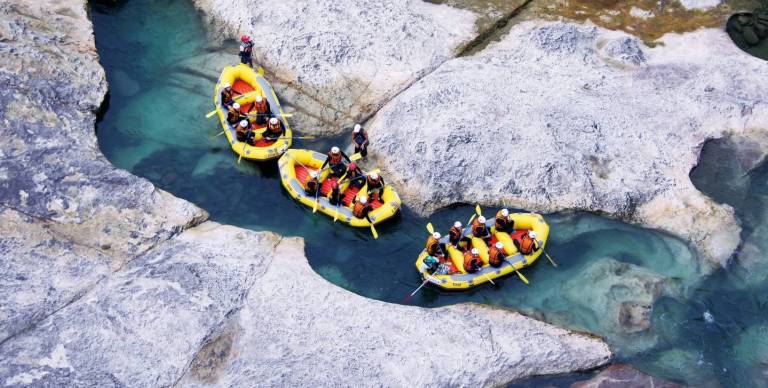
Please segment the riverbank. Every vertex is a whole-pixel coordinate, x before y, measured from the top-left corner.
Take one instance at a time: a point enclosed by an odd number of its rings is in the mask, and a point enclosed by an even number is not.
[[[5,280],[1,297],[0,380],[3,384],[100,385],[115,384],[234,383],[244,378],[275,379],[273,383],[358,384],[365,381],[410,381],[437,386],[457,382],[462,385],[497,385],[531,375],[593,369],[611,360],[610,349],[598,338],[563,330],[507,310],[467,304],[437,309],[399,306],[362,298],[328,283],[308,267],[301,240],[205,222],[208,213],[107,162],[95,144],[94,123],[107,89],[104,74],[98,63],[85,2],[74,0],[31,5],[3,4],[4,13],[14,15],[15,24],[7,25],[8,53],[0,61],[0,82],[9,86],[0,96],[7,137],[3,136],[1,169],[2,231],[0,273]],[[421,352],[420,339],[437,335],[448,324],[461,328],[450,336],[454,348],[428,353]],[[457,361],[474,357],[488,362],[481,364],[460,363],[444,368],[450,350],[464,353]],[[293,371],[293,375],[275,374],[276,368]],[[502,333],[515,331],[514,340]],[[262,336],[265,325],[272,337]],[[406,363],[419,353],[418,362]],[[317,376],[320,367],[330,372]],[[424,321],[437,323],[425,328]]]

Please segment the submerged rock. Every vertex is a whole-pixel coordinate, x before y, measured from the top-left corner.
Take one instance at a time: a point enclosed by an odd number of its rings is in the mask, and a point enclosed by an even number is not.
[[[652,307],[655,301],[664,294],[671,294],[672,284],[662,276],[632,264],[621,262],[611,258],[605,258],[596,261],[590,265],[580,275],[563,284],[563,295],[575,306],[580,306],[586,310],[599,310],[594,322],[599,328],[599,332],[608,334],[609,341],[622,349],[627,354],[649,348],[655,343],[655,338],[650,335]]]
[[[612,365],[589,380],[575,383],[571,385],[571,388],[591,388],[634,387],[680,388],[684,386],[648,375],[636,369],[629,365],[619,365]]]
[[[202,222],[207,213],[108,163],[97,149],[94,131],[95,115],[107,88],[97,60],[84,0],[68,0],[51,3],[0,3],[0,10],[10,21],[0,25],[0,86],[0,118],[3,132],[0,145],[0,385],[77,386],[170,386],[182,381],[186,384],[252,385],[254,381],[275,385],[385,384],[412,381],[422,385],[497,385],[525,376],[589,369],[608,363],[611,352],[600,339],[563,330],[509,311],[471,304],[431,310],[372,301],[343,290],[321,279],[308,265],[301,240]],[[425,353],[424,341],[443,335],[449,344]],[[450,349],[461,353],[461,359],[451,357]],[[464,363],[472,356],[480,362]],[[172,172],[165,179],[177,179]]]
[[[682,35],[667,35],[660,46],[651,49],[627,34],[571,23],[526,22],[513,27],[506,38],[473,56],[449,61],[393,99],[369,123],[373,158],[392,178],[405,202],[423,214],[455,202],[479,202],[547,212],[575,209],[597,212],[623,220],[667,230],[693,243],[713,267],[725,264],[738,245],[740,228],[730,206],[717,204],[694,188],[688,176],[705,140],[731,133],[748,136],[768,128],[768,102],[761,86],[768,83],[768,73],[762,71],[765,63],[740,53],[723,32],[709,29]]]

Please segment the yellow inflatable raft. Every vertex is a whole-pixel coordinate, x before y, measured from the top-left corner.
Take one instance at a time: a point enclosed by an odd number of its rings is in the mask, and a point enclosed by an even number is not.
[[[215,87],[213,98],[222,127],[233,151],[245,159],[257,161],[264,161],[276,158],[282,155],[292,144],[292,132],[278,99],[272,87],[262,75],[246,65],[241,64],[234,66],[228,66],[224,68]],[[259,139],[252,145],[237,140],[235,127],[227,122],[227,111],[221,101],[221,92],[223,84],[230,84],[237,94],[246,96],[235,100],[241,105],[241,111],[247,112],[258,94],[267,100],[273,116],[281,120],[285,130],[285,135],[273,143]]]
[[[309,195],[305,192],[306,187],[305,183],[311,171],[318,171],[326,159],[326,155],[310,150],[300,149],[290,149],[277,161],[283,185],[290,195],[303,204],[311,208],[315,206],[315,197]],[[330,194],[332,181],[336,181],[336,177],[329,177],[331,171],[327,168],[319,175],[322,181],[320,194],[317,198],[319,211],[331,217],[338,215],[338,220],[354,227],[369,227],[371,223],[367,219],[354,217],[352,211],[355,199],[363,193],[367,193],[367,184],[360,188],[350,185],[347,178],[340,185],[342,205],[338,206],[332,205],[326,196]],[[398,211],[401,205],[401,200],[398,195],[388,184],[383,190],[379,200],[371,203],[373,210],[368,214],[374,226],[394,216]]]
[[[468,249],[462,242],[460,248],[454,247],[448,240],[447,235],[439,241],[446,244],[448,254],[459,273],[447,275],[433,275],[429,282],[439,287],[448,290],[461,290],[468,289],[501,277],[514,273],[515,269],[519,270],[533,264],[543,253],[549,233],[549,226],[541,215],[532,213],[514,213],[509,216],[514,220],[515,233],[510,234],[503,232],[496,232],[492,227],[495,222],[494,218],[487,221],[487,225],[492,232],[493,237],[489,243],[494,244],[498,241],[502,242],[507,259],[498,269],[488,265],[488,247],[481,238],[472,237],[468,226],[465,230],[465,235],[471,239],[471,246],[479,250],[480,256],[484,263],[483,267],[476,273],[467,273],[464,268],[464,252],[461,248]],[[513,240],[523,233],[527,233],[530,229],[537,233],[537,241],[540,248],[529,255],[522,255],[514,245]],[[431,276],[427,271],[423,261],[427,256],[426,251],[422,251],[415,263],[417,269],[425,280]]]

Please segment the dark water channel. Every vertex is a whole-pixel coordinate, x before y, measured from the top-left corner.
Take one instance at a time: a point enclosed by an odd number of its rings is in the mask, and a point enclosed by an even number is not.
[[[222,138],[213,136],[221,130],[217,122],[203,118],[212,107],[212,88],[222,67],[237,62],[235,43],[208,36],[201,18],[188,0],[135,0],[126,2],[98,1],[91,3],[97,47],[110,84],[109,105],[96,127],[101,150],[115,165],[151,180],[155,185],[208,210],[213,221],[305,238],[307,255],[313,268],[329,281],[366,297],[397,303],[420,283],[412,262],[422,248],[428,220],[443,230],[455,220],[466,222],[472,211],[470,206],[458,205],[438,212],[426,220],[405,207],[398,218],[378,228],[381,238],[373,241],[367,229],[348,228],[297,204],[281,189],[276,164],[239,163]],[[687,244],[664,234],[584,213],[547,215],[552,228],[549,251],[561,265],[557,270],[542,261],[525,272],[532,285],[526,286],[513,277],[499,282],[499,287],[483,287],[464,293],[442,293],[428,288],[412,299],[411,304],[432,307],[468,301],[509,307],[547,321],[604,336],[617,354],[618,362],[628,362],[647,372],[676,381],[700,385],[747,386],[767,383],[768,337],[766,264],[757,271],[720,271],[708,276]],[[719,201],[731,203],[748,220],[743,236],[756,240],[757,231],[767,229],[768,168],[763,167],[739,180],[740,185],[724,194],[720,188],[723,163],[704,163],[693,174],[698,184]],[[635,334],[624,332],[616,322],[616,306],[626,301],[647,300],[642,287],[650,276],[663,279],[670,290],[654,304],[650,329]],[[565,385],[588,376],[576,375],[524,381],[522,385]],[[338,138],[295,142],[295,147],[325,149]],[[759,238],[753,245],[756,258],[764,258],[766,244]],[[721,159],[727,152],[713,145],[704,150]],[[762,271],[763,275],[751,276],[748,286],[741,278]]]

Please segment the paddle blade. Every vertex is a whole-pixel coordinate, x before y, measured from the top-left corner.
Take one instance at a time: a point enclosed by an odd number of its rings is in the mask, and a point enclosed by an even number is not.
[[[473,214],[470,218],[468,222],[467,221],[467,225],[471,225],[476,215],[477,214]]]
[[[434,233],[434,229],[432,224],[431,223],[431,222],[427,224],[426,227],[429,233],[432,234]]]
[[[378,239],[378,234],[376,230],[374,225],[372,223],[370,226],[371,232],[374,238],[374,239]]]
[[[242,155],[239,155],[237,162],[238,166],[240,164],[242,157]]]
[[[264,68],[260,66],[259,67],[257,70],[258,74],[261,76],[265,75],[264,74]]]
[[[216,114],[217,110],[215,110],[211,111],[212,112],[207,113],[205,117],[209,119],[212,117]]]
[[[482,216],[481,208],[479,204],[477,204],[475,209],[478,216]]]
[[[338,208],[337,208],[334,216],[334,220],[332,221],[336,222],[338,218],[339,214]]]
[[[316,199],[316,200],[313,206],[313,213],[316,213],[318,206],[319,200]]]
[[[348,158],[352,161],[356,161],[361,159],[362,157],[363,156],[359,153],[356,153],[352,155]]]
[[[516,270],[515,271],[522,282],[523,282],[527,285],[529,285],[529,282],[527,278],[520,272]]]
[[[553,260],[547,252],[544,252],[547,258],[550,262],[551,264],[554,268],[558,268],[558,264]]]

